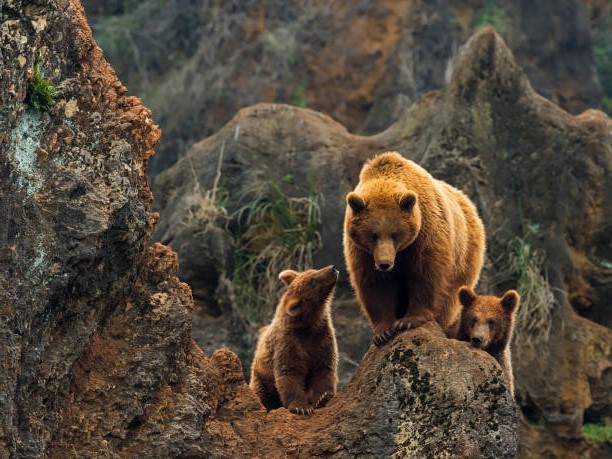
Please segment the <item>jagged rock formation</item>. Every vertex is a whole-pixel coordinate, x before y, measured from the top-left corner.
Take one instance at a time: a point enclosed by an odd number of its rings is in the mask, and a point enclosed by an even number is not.
[[[323,248],[315,254],[315,266],[342,263],[341,238],[344,197],[355,183],[362,163],[374,153],[396,149],[434,174],[467,192],[478,206],[488,232],[488,258],[481,282],[482,291],[498,292],[516,286],[524,298],[525,317],[519,321],[513,355],[518,399],[529,422],[523,423],[523,455],[536,457],[553,452],[578,457],[597,457],[597,449],[582,438],[582,419],[602,422],[612,409],[612,343],[610,290],[612,283],[612,182],[608,181],[612,167],[612,150],[609,133],[612,123],[604,113],[592,109],[574,117],[537,94],[502,39],[490,28],[476,34],[457,57],[448,87],[425,95],[389,129],[371,138],[353,135],[329,117],[316,112],[282,105],[258,105],[240,111],[222,130],[192,147],[184,159],[157,177],[154,187],[161,216],[156,236],[172,246],[179,222],[188,221],[180,203],[194,195],[195,184],[210,190],[217,176],[220,151],[224,150],[220,171],[230,195],[224,204],[230,211],[241,204],[238,199],[257,177],[279,182],[288,196],[304,196],[310,185],[324,196],[321,207]],[[232,237],[232,225],[217,229]],[[281,178],[291,172],[293,180],[286,184]],[[183,249],[193,250],[187,242]]]
[[[170,4],[156,0],[134,3],[112,1],[86,0],[84,6],[93,19],[95,36],[122,79],[135,94],[139,94],[153,111],[165,134],[151,162],[151,171],[154,175],[174,163],[194,142],[217,131],[241,108],[260,102],[279,102],[308,107],[328,114],[355,133],[376,133],[386,128],[426,92],[446,85],[451,62],[460,47],[480,25],[494,25],[507,41],[537,91],[572,113],[578,113],[589,107],[599,107],[601,96],[594,65],[588,16],[580,0],[539,0],[513,0],[358,1],[335,3],[317,0],[308,3],[284,0],[253,1],[249,0],[200,3],[187,0],[178,0]]]
[[[128,96],[96,46],[77,0],[39,1],[35,4],[7,0],[0,5],[1,74],[0,159],[0,265],[0,452],[7,457],[72,456],[129,457],[281,457],[287,454],[304,457],[319,454],[340,456],[373,455],[454,456],[458,454],[509,457],[516,453],[517,415],[499,367],[488,355],[468,349],[467,344],[445,339],[435,327],[404,334],[388,346],[370,350],[350,384],[313,418],[299,418],[282,409],[268,415],[245,384],[239,359],[224,349],[207,358],[189,337],[192,302],[189,287],[177,280],[177,256],[161,244],[146,247],[156,216],[150,213],[151,198],[146,179],[146,163],[160,134],[140,100]],[[37,58],[42,63],[51,82],[60,89],[58,100],[45,112],[24,104]]]

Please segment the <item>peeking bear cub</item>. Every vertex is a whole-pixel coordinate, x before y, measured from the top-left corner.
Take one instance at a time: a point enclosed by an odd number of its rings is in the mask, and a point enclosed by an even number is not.
[[[520,295],[514,290],[509,290],[501,298],[487,295],[477,295],[470,289],[464,286],[458,292],[459,300],[463,308],[461,316],[460,328],[457,339],[470,342],[473,347],[484,350],[498,360],[508,380],[510,391],[514,396],[514,385],[511,358],[510,345],[513,333],[515,317],[520,301]]]

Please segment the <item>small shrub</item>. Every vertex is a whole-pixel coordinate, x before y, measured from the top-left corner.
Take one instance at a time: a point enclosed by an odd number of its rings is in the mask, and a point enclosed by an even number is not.
[[[583,436],[589,440],[600,442],[607,442],[612,443],[612,425],[598,424],[593,424],[587,423],[582,426],[582,430]]]
[[[304,108],[308,108],[308,103],[306,95],[306,84],[302,82],[297,84],[294,90],[293,96],[290,103],[297,107]]]
[[[45,78],[44,69],[41,63],[37,62],[35,65],[32,80],[30,83],[27,94],[27,102],[33,107],[39,110],[43,110],[48,111],[55,102],[58,91],[51,81]]]
[[[503,284],[514,283],[521,296],[521,304],[516,315],[514,342],[529,347],[533,347],[538,343],[548,341],[551,325],[551,310],[554,303],[554,297],[544,269],[545,261],[545,254],[542,250],[534,248],[534,241],[539,229],[539,225],[526,223],[523,228],[522,234],[511,238],[502,256],[496,263],[500,268],[495,283],[498,285]]]
[[[612,18],[608,15],[593,29],[593,49],[597,71],[603,92],[602,99],[602,108],[608,115],[612,115]]]
[[[278,279],[278,273],[284,269],[304,270],[312,267],[312,254],[321,246],[321,239],[318,229],[320,222],[320,210],[317,197],[312,191],[304,198],[287,197],[275,182],[266,182],[250,189],[240,201],[249,203],[237,210],[234,216],[238,223],[238,246],[232,280],[235,290],[238,310],[243,318],[252,326],[258,326],[268,321],[274,312],[274,306],[278,300],[282,286]]]
[[[491,26],[495,28],[497,32],[506,37],[508,31],[510,30],[510,19],[506,9],[496,4],[494,0],[483,0],[481,8],[478,10],[472,23],[473,29],[477,29],[482,27]]]

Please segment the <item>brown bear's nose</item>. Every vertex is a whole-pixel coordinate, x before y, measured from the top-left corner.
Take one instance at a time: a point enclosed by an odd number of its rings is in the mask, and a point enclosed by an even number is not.
[[[473,345],[476,347],[480,347],[480,346],[482,343],[482,338],[480,337],[472,337],[471,340],[472,345]]]
[[[384,261],[377,264],[377,269],[381,271],[388,271],[392,269],[393,265],[393,263],[386,261]]]

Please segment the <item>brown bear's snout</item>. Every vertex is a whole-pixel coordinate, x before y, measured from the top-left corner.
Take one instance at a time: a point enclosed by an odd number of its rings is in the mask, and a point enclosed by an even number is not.
[[[381,271],[388,271],[392,269],[393,267],[393,262],[388,260],[384,260],[376,264],[376,269],[380,270]]]
[[[478,348],[481,347],[483,341],[481,337],[472,337],[471,340],[471,342],[473,346]]]
[[[374,260],[376,269],[383,272],[392,270],[394,266],[395,252],[395,248],[393,243],[389,241],[379,243],[374,250]]]
[[[472,330],[470,340],[472,346],[477,348],[484,349],[488,346],[489,342],[489,338],[490,332],[488,325],[485,323],[477,323]]]

